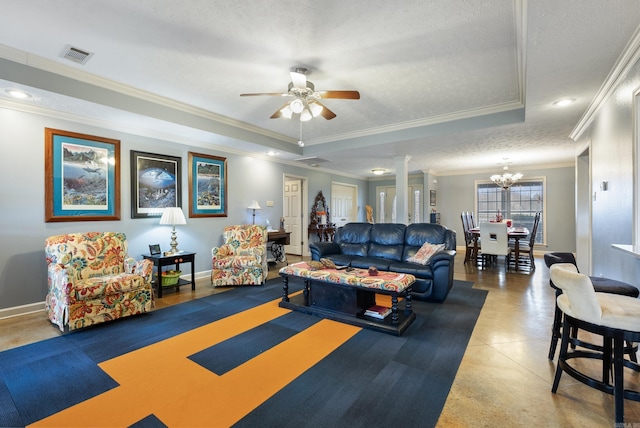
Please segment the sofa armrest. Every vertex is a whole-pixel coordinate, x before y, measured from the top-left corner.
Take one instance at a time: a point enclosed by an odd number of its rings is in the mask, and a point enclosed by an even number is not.
[[[70,303],[70,297],[72,293],[73,285],[73,268],[57,264],[48,266],[48,293],[54,297],[56,301],[66,305]]]
[[[153,268],[154,265],[152,261],[147,259],[137,260],[131,257],[127,257],[124,261],[125,268],[125,272],[134,274],[139,275],[144,278],[147,282],[151,282],[152,278]]]
[[[231,245],[227,244],[224,244],[219,247],[213,247],[212,250],[212,259],[219,259],[230,256],[230,255],[234,255],[234,249]]]
[[[314,242],[309,244],[309,247],[311,252],[312,260],[318,260],[329,255],[337,254],[341,254],[341,250],[339,245],[334,242]]]
[[[433,288],[430,300],[440,302],[444,301],[453,284],[454,263],[456,252],[455,250],[445,250],[434,255],[430,261],[430,263],[433,273]]]
[[[241,249],[236,250],[234,255],[239,256],[251,256],[255,257],[260,263],[267,253],[266,246],[255,246],[257,247],[252,247]]]
[[[432,256],[428,263],[435,268],[435,264],[444,264],[448,265],[452,263],[455,258],[456,252],[455,250],[444,250],[438,252]]]

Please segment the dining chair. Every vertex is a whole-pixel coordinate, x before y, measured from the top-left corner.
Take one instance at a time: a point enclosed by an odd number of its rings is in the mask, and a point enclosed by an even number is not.
[[[511,252],[511,248],[509,247],[508,240],[507,227],[505,223],[480,223],[480,239],[482,243],[482,249],[481,253],[483,267],[488,262],[497,257],[492,256],[505,256],[505,265],[508,269]]]
[[[469,212],[468,211],[469,221],[470,228],[474,228],[477,227],[473,211]]]
[[[519,247],[519,256],[520,260],[514,260],[514,263],[518,264],[518,267],[520,267],[521,262],[523,267],[528,267],[530,271],[535,270],[534,252],[535,241],[537,233],[538,226],[540,221],[541,212],[537,212],[534,217],[534,221],[532,229],[530,233],[528,242],[518,243]],[[509,246],[515,252],[515,242],[510,242]]]
[[[474,237],[470,230],[471,229],[470,222],[470,216],[469,212],[464,212],[464,210],[461,214],[461,219],[462,223],[466,249],[464,262],[465,264],[470,261],[475,257],[474,253],[475,245],[474,241]]]

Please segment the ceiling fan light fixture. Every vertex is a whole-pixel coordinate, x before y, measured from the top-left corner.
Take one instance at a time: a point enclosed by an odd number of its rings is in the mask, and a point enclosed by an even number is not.
[[[297,98],[290,102],[289,107],[292,112],[298,114],[304,111],[304,105],[301,100]]]
[[[293,112],[288,105],[284,107],[280,110],[280,111],[285,118],[289,119],[293,118],[292,117]]]
[[[313,117],[317,117],[318,116],[322,113],[323,107],[323,106],[315,102],[310,102],[309,104],[309,108]]]
[[[308,110],[310,109],[305,109],[301,112],[300,117],[300,121],[305,122],[311,120],[313,117],[312,113]]]

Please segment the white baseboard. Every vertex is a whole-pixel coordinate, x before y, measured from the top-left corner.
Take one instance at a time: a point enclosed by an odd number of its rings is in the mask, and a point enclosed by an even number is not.
[[[45,310],[45,301],[42,302],[35,303],[19,306],[2,309],[0,309],[0,320],[17,316],[24,315]],[[211,277],[211,270],[206,271],[196,272],[195,275],[196,280],[205,278],[207,279]],[[188,274],[186,275],[182,275],[181,278],[190,281],[192,275]]]
[[[22,315],[24,315],[41,311],[44,311],[45,307],[45,301],[41,302],[24,305],[4,309],[0,309],[0,319],[4,319]]]

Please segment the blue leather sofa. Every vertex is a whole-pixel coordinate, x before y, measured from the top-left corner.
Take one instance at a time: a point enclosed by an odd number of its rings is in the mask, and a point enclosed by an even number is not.
[[[453,283],[454,262],[456,245],[456,232],[438,224],[432,223],[418,223],[409,225],[386,223],[381,224],[359,223],[349,223],[337,230],[333,242],[316,242],[310,244],[312,260],[329,259],[339,266],[350,265],[357,268],[367,268],[374,265],[378,270],[411,274],[416,277],[412,295],[415,299],[439,302],[444,301]],[[434,254],[426,265],[406,261],[417,252],[426,241],[432,244],[445,244],[445,250]]]

